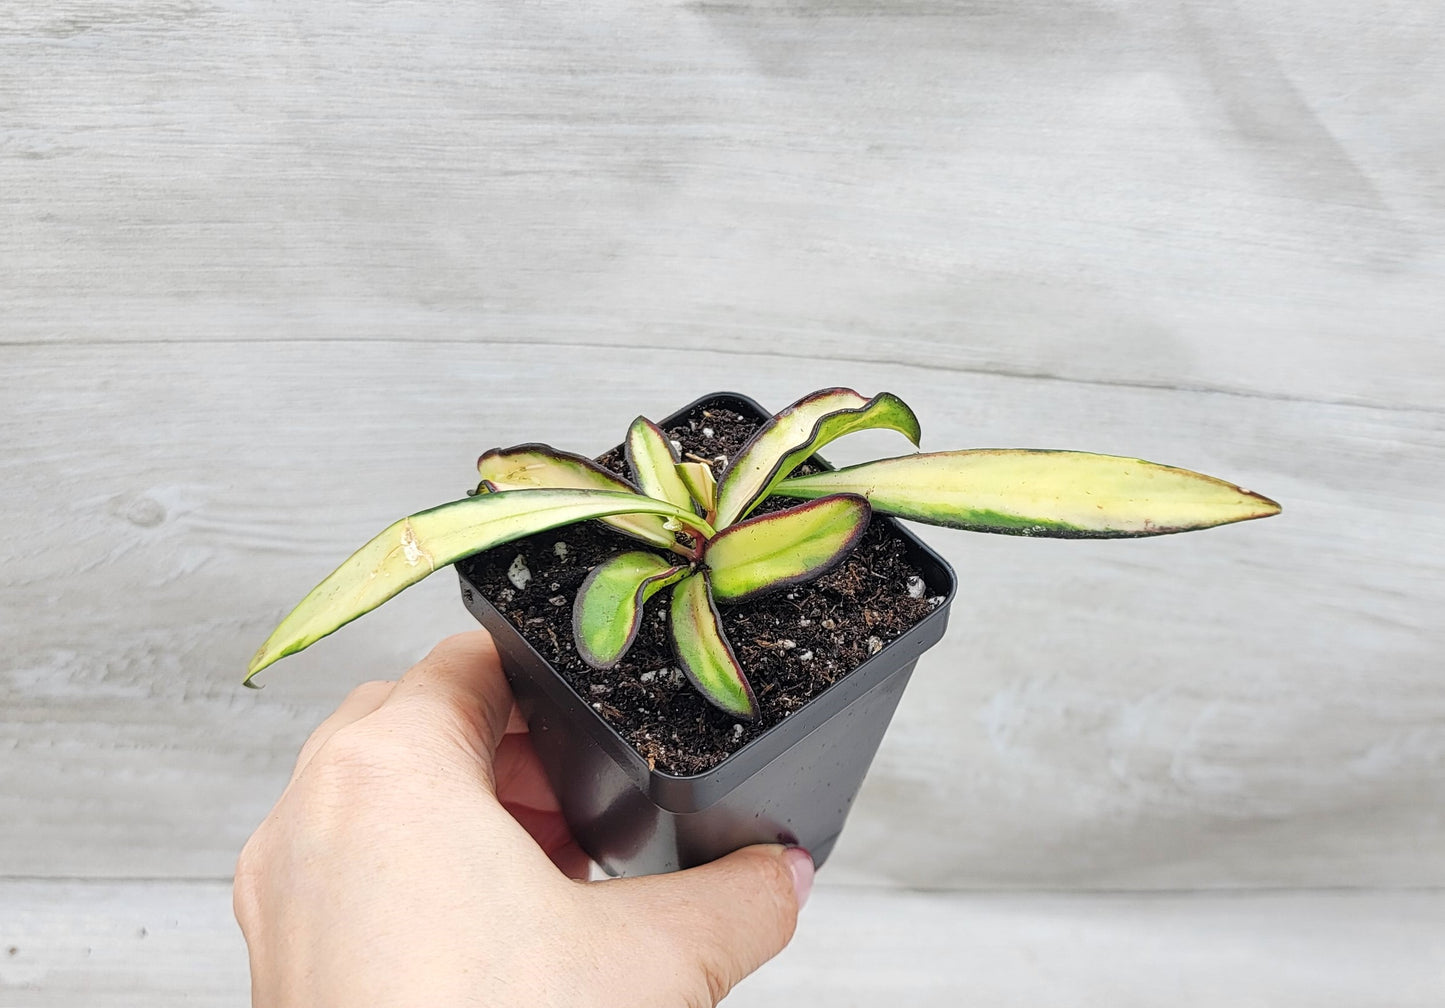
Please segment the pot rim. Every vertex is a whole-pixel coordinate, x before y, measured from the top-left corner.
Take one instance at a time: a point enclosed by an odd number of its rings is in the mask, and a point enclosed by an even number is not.
[[[548,681],[538,683],[561,707],[587,711],[582,723],[600,746],[663,806],[707,807],[695,805],[698,791],[708,792],[722,784],[724,794],[731,780],[746,779],[786,753],[796,743],[846,709],[859,698],[885,682],[893,672],[915,660],[942,637],[957,589],[957,576],[946,560],[896,518],[879,515],[907,545],[913,559],[924,568],[932,595],[942,595],[944,600],[909,630],[809,700],[806,704],[708,769],[692,775],[680,775],[649,767],[639,752],[626,740],[518,630],[517,636],[533,658],[551,672]],[[763,418],[773,415],[750,397],[729,390],[702,395],[658,422],[664,428],[702,405],[725,401],[737,403]],[[463,586],[489,605],[485,595],[458,569]],[[832,469],[824,459],[816,455],[810,460]]]

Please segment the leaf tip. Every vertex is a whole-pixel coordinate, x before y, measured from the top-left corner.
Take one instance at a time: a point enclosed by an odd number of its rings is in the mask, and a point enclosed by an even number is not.
[[[1250,517],[1263,518],[1275,516],[1281,513],[1283,509],[1280,503],[1259,493],[1240,487],[1239,492],[1254,503],[1257,513]]]
[[[254,689],[260,689],[263,687],[253,682],[258,674],[285,655],[276,653],[272,649],[272,640],[268,640],[255,653],[248,664],[246,674],[243,681],[244,686]]]
[[[879,393],[870,403],[870,407],[873,403],[886,402],[900,412],[900,426],[896,429],[906,437],[915,448],[921,447],[921,425],[915,413],[902,398],[892,393]]]

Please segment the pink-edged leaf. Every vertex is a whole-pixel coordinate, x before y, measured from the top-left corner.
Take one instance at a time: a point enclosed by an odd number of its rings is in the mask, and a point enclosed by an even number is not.
[[[815,392],[793,404],[766,423],[741,449],[719,479],[715,527],[722,529],[746,516],[778,483],[807,458],[833,440],[859,430],[879,428],[897,430],[917,446],[921,435],[917,418],[901,398],[885,392],[868,400],[852,389],[836,388]]]
[[[485,493],[428,509],[392,524],[355,553],[329,575],[286,616],[252,658],[246,680],[279,659],[296,652],[378,606],[441,567],[500,544],[555,527],[606,516],[639,511],[674,518],[699,519],[673,505],[630,493],[580,489],[527,489]]]
[[[860,541],[869,524],[870,510],[867,500],[854,494],[835,495],[777,512],[753,517],[723,530],[707,543],[704,559],[710,571],[712,593],[719,602],[742,603],[775,590],[812,580],[835,568]]]
[[[612,669],[624,655],[637,636],[647,600],[658,591],[687,575],[687,566],[672,565],[659,554],[631,550],[613,557],[595,567],[583,582],[575,599],[573,611],[574,639],[580,656],[591,668]]]
[[[784,480],[777,488],[781,495],[814,499],[842,492],[862,495],[881,513],[942,526],[1005,534],[1060,538],[1125,538],[1178,533],[1279,514],[1278,503],[1228,482],[1188,470],[1130,458],[1069,451],[1026,449],[982,449],[918,454],[873,461],[842,469]]]
[[[645,494],[687,508],[692,506],[691,495],[676,469],[678,458],[674,449],[662,431],[651,421],[639,415],[630,427],[625,442],[625,457],[638,485]]]
[[[553,488],[589,489],[639,494],[638,488],[627,481],[605,470],[588,458],[559,450],[544,444],[526,444],[504,449],[492,449],[478,458],[479,475],[499,490]],[[672,532],[664,528],[664,519],[648,514],[639,513],[635,515],[617,516],[603,520],[611,527],[632,537],[669,550],[677,550],[677,543]]]
[[[713,705],[741,720],[752,720],[758,713],[757,702],[752,689],[723,631],[718,612],[710,594],[707,572],[699,572],[686,577],[673,587],[669,625],[675,655],[684,673],[696,689]]]

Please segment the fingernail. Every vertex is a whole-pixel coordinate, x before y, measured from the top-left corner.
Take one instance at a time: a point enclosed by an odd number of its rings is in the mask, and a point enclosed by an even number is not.
[[[783,856],[791,875],[798,907],[800,911],[807,902],[814,880],[814,864],[810,853],[804,848],[795,846],[786,849]]]

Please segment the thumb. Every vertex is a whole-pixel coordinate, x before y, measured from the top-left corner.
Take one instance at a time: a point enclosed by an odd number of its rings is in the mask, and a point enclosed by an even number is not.
[[[811,857],[804,848],[761,845],[745,848],[706,865],[674,873],[606,883],[599,889],[621,899],[629,930],[654,951],[671,953],[660,966],[666,971],[666,987],[682,986],[682,1003],[716,1004],[738,983],[780,952],[793,936],[799,912],[812,886],[814,869]]]

